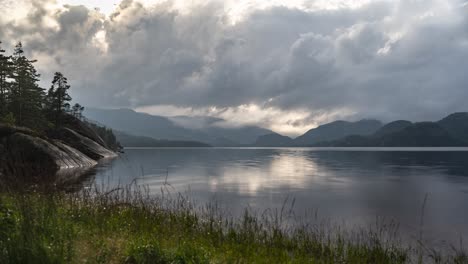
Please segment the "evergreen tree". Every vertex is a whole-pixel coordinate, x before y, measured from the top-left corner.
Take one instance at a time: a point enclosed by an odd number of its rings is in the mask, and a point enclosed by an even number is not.
[[[49,90],[47,96],[48,109],[54,119],[56,126],[60,125],[61,118],[63,114],[70,111],[70,103],[69,103],[72,99],[68,93],[70,86],[66,77],[64,77],[62,73],[56,72],[53,79],[51,88]]]
[[[11,86],[11,91],[10,110],[13,114],[15,116],[17,125],[26,126],[33,128],[39,128],[44,125],[44,120],[42,115],[42,111],[44,96],[44,90],[38,84],[40,74],[38,74],[33,64],[37,60],[30,60],[26,58],[21,42],[16,45],[13,56],[13,76],[14,82]]]
[[[82,114],[84,110],[84,107],[77,103],[72,107],[72,115],[79,119],[81,119],[83,115]]]
[[[0,40],[0,118],[5,118],[8,113],[7,114],[8,100],[8,96],[10,89],[10,84],[7,80],[12,77],[12,70],[11,57],[9,56],[5,56],[4,53],[6,51],[1,48],[1,44],[2,42]]]

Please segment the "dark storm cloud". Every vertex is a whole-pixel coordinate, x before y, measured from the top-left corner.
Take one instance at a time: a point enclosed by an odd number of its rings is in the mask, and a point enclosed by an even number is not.
[[[178,11],[168,2],[149,8],[130,0],[126,0],[107,18],[82,6],[67,6],[60,10],[44,9],[42,4],[36,1],[25,20],[18,22],[2,22],[0,34],[4,41],[21,39],[38,59],[54,58],[51,62],[40,64],[41,72],[52,72],[60,69],[69,76],[75,88],[74,97],[90,106],[129,107],[161,104],[196,108],[214,106],[220,108],[251,104],[266,108],[274,108],[286,110],[308,109],[312,116],[291,121],[289,125],[301,125],[314,116],[345,109],[356,118],[362,117],[424,119],[438,118],[450,112],[467,110],[465,100],[468,96],[466,70],[468,62],[468,38],[467,7],[460,1],[379,1],[354,9],[318,10],[311,11],[282,7],[254,11],[235,24],[231,24],[222,3],[212,2],[201,4],[187,12]]]

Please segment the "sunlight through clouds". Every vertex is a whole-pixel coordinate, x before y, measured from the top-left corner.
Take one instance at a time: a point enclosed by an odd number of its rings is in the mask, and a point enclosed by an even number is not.
[[[468,56],[467,14],[466,1],[454,0],[417,0],[413,1],[367,0],[313,0],[271,1],[249,0],[195,0],[191,1],[171,0],[80,1],[76,0],[0,0],[0,5],[11,10],[7,16],[0,17],[0,38],[5,49],[12,50],[15,41],[23,41],[28,54],[40,60],[37,65],[47,87],[50,73],[59,68],[66,73],[74,88],[72,96],[90,107],[130,108],[149,113],[165,115],[202,115],[221,118],[228,121],[217,125],[224,126],[258,125],[288,135],[300,134],[318,125],[335,119],[356,120],[364,118],[375,118],[384,121],[399,119],[420,120],[435,120],[450,112],[464,111],[467,93],[465,68]]]
[[[139,107],[135,111],[156,115],[167,116],[171,117],[178,116],[208,116],[222,119],[227,121],[215,123],[220,127],[239,127],[249,125],[259,125],[281,134],[291,136],[297,136],[312,128],[314,128],[321,124],[333,121],[339,119],[346,119],[356,114],[350,109],[341,108],[335,111],[327,112],[317,112],[313,113],[309,110],[305,109],[285,110],[271,106],[261,106],[254,104],[248,104],[235,107],[220,108],[216,107],[184,108],[171,105],[159,105]]]

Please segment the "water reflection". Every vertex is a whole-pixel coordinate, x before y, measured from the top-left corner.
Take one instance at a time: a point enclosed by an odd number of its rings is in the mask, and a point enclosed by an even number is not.
[[[317,168],[315,163],[303,156],[293,155],[281,153],[277,155],[267,157],[267,161],[263,162],[251,161],[244,164],[237,164],[220,168],[219,177],[212,177],[209,182],[211,192],[228,191],[246,195],[256,196],[261,191],[279,192],[284,188],[303,188],[317,173]]]
[[[215,199],[235,214],[246,206],[262,209],[267,208],[279,208],[287,197],[296,197],[295,209],[299,215],[306,210],[318,210],[321,216],[345,221],[351,224],[365,224],[375,220],[376,215],[396,219],[405,231],[414,232],[419,228],[420,208],[425,195],[429,193],[429,201],[426,208],[425,224],[428,238],[444,238],[457,240],[463,234],[468,235],[468,152],[440,151],[336,151],[318,151],[314,149],[128,149],[125,155],[98,168],[93,182],[110,188],[131,183],[135,180],[139,184],[148,186],[151,192],[159,194],[164,183],[169,183],[174,192],[184,192],[190,189],[190,195],[201,203]]]

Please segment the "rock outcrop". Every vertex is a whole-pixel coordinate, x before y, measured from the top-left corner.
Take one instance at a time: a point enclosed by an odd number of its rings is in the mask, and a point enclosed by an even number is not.
[[[114,152],[109,150],[91,139],[80,134],[68,128],[60,128],[55,132],[53,137],[64,142],[68,145],[78,150],[89,157],[95,160],[106,158],[112,158],[118,156]]]
[[[106,148],[108,148],[107,144],[104,141],[93,129],[79,119],[71,115],[66,115],[62,118],[64,118],[64,126],[67,128],[72,130],[77,133],[94,141],[100,145]]]
[[[75,149],[71,148],[60,142],[50,142],[38,137],[35,137],[21,133],[14,133],[5,139],[4,144],[6,155],[6,169],[10,174],[19,175],[26,175],[32,173],[39,175],[49,175],[54,174],[58,171],[68,169],[87,168],[91,167],[97,164],[95,161],[84,155]]]
[[[77,172],[84,171],[97,165],[97,161],[103,158],[117,157],[117,154],[109,150],[99,143],[91,139],[94,135],[88,137],[81,134],[89,133],[85,125],[81,123],[82,128],[79,133],[69,128],[60,128],[51,133],[54,137],[42,135],[26,128],[7,126],[0,124],[0,175],[10,175],[16,177],[28,177],[41,179],[47,176],[62,175],[60,181],[64,181],[63,175],[72,175],[76,178]]]

